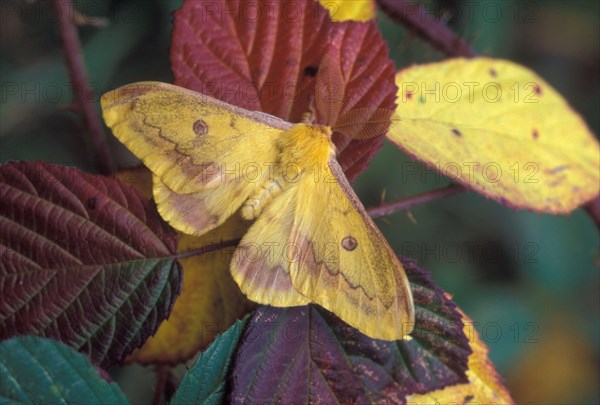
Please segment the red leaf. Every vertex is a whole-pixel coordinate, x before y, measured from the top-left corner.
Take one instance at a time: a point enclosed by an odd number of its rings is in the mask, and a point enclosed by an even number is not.
[[[134,190],[114,179],[87,174],[78,170],[45,163],[12,163],[0,166],[0,244],[0,339],[16,335],[31,334],[57,339],[90,355],[93,361],[105,367],[121,360],[154,333],[160,323],[169,313],[180,286],[180,271],[172,256],[175,249],[175,234],[160,218],[154,206]]]
[[[393,342],[371,339],[342,322],[332,314],[316,306],[308,306],[284,309],[262,306],[255,313],[249,323],[236,353],[232,372],[232,402],[246,401],[254,403],[403,403],[407,394],[427,392],[451,385],[467,382],[466,374],[468,357],[471,352],[456,305],[434,284],[426,273],[409,260],[402,260],[411,284],[416,308],[415,328],[411,341],[399,341]]]
[[[323,93],[315,90],[323,59],[328,55],[334,63],[341,64],[335,81],[341,85],[342,105],[339,111],[343,113],[355,108],[383,109],[394,111],[396,91],[393,63],[387,57],[388,49],[373,22],[333,22],[324,8],[315,0],[298,0],[282,2],[267,2],[231,0],[203,1],[187,0],[175,14],[171,59],[176,84],[251,110],[262,111],[293,122],[301,122],[302,114],[311,110],[310,103]],[[339,153],[338,159],[351,180],[363,170],[381,145],[381,136],[366,140],[348,140],[338,134],[334,137]],[[327,117],[317,109],[316,122],[335,126],[335,122],[326,122]]]

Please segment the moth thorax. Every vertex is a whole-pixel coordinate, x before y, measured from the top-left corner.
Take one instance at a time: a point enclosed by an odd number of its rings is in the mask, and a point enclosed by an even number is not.
[[[244,219],[253,220],[257,218],[270,201],[282,192],[281,182],[276,179],[273,179],[263,185],[259,191],[253,195],[250,196],[243,205],[241,210],[241,214]]]
[[[286,136],[282,137],[282,151],[281,160],[283,165],[294,164],[304,167],[309,167],[316,163],[323,163],[327,161],[331,152],[333,149],[333,145],[331,141],[331,129],[327,126],[304,124],[296,124],[287,132]]]

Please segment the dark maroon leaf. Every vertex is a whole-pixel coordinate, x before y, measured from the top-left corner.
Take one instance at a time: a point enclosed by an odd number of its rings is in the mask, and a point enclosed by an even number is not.
[[[392,342],[371,339],[344,323],[324,309],[313,305],[293,308],[277,308],[262,306],[256,311],[247,328],[236,353],[230,377],[232,402],[275,403],[404,403],[406,395],[427,392],[467,381],[466,373],[468,356],[471,352],[457,308],[430,279],[427,274],[411,261],[402,260],[411,282],[416,308],[416,323],[411,341],[398,341]]]
[[[342,105],[333,116],[325,116],[317,107],[316,122],[333,126],[338,115],[354,108],[361,108],[395,110],[396,86],[394,80],[394,66],[387,56],[388,50],[374,23],[346,22],[332,22],[326,10],[315,0],[296,0],[281,2],[260,2],[256,0],[206,1],[187,0],[175,14],[171,59],[176,84],[220,99],[247,109],[265,112],[293,122],[299,122],[322,92],[315,89],[323,60],[328,56],[339,65],[334,74],[337,95],[341,95]],[[382,135],[366,140],[350,140],[337,133],[334,139],[338,148],[340,163],[351,180],[363,170],[381,145]]]
[[[162,320],[168,315],[180,288],[181,273],[173,257],[176,247],[175,233],[162,221],[153,205],[129,186],[124,185],[115,179],[87,174],[76,169],[43,163],[11,163],[0,166],[0,339],[27,334],[52,338],[63,342],[89,355],[96,364],[107,367],[121,360],[153,334]]]

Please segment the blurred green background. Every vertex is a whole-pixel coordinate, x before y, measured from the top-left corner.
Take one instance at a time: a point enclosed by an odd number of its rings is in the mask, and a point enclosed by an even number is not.
[[[471,192],[421,206],[377,222],[395,251],[417,260],[475,322],[475,327],[491,350],[490,356],[518,403],[600,403],[600,278],[600,240],[597,228],[582,209],[563,217],[511,210]],[[0,43],[1,100],[0,123],[0,160],[41,160],[76,166],[95,172],[93,153],[83,132],[80,117],[69,109],[72,98],[53,7],[50,1],[3,0],[1,4]],[[600,1],[465,1],[422,1],[429,11],[444,20],[481,54],[510,59],[535,70],[565,96],[597,135],[600,129]],[[124,83],[143,80],[173,81],[168,56],[173,11],[181,2],[172,0],[89,0],[75,2],[80,12],[94,18],[94,24],[79,28],[91,87],[97,96]],[[354,186],[366,207],[379,204],[384,189],[387,202],[446,185],[448,180],[434,175],[387,143],[366,172],[361,175]],[[379,14],[379,24],[398,68],[415,63],[442,60],[443,56],[411,33]],[[114,373],[133,402],[147,401],[153,390],[153,373],[138,366],[129,366]],[[112,138],[111,145],[119,163],[131,162],[131,156]]]

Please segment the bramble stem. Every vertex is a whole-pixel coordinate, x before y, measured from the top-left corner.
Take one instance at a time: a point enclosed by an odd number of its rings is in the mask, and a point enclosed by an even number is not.
[[[414,4],[405,0],[377,0],[380,7],[390,18],[412,30],[418,35],[427,41],[434,47],[448,56],[454,56],[473,57],[477,55],[470,45],[465,42],[445,25],[427,13],[422,6]]]
[[[152,403],[154,405],[159,405],[165,402],[165,391],[171,372],[170,366],[166,365],[158,365],[156,368],[156,373],[157,377]]]
[[[242,239],[238,238],[237,239],[225,240],[215,243],[201,247],[202,248],[193,249],[183,252],[178,253],[175,257],[177,259],[184,259],[190,257],[204,254],[223,249],[227,247],[237,246]]]
[[[367,213],[373,218],[379,218],[400,211],[405,211],[415,206],[447,197],[467,191],[467,190],[464,186],[457,184],[451,184],[451,185],[409,197],[389,203],[383,204],[380,206],[367,209]]]
[[[591,218],[595,223],[598,229],[600,230],[600,196],[598,196],[592,200],[585,205],[584,207],[586,211]]]
[[[100,171],[104,174],[110,174],[113,170],[112,162],[105,132],[101,121],[97,113],[95,105],[93,101],[94,95],[88,83],[88,78],[82,57],[81,46],[78,35],[77,29],[73,22],[74,12],[72,0],[55,0],[55,5],[59,19],[59,27],[64,49],[69,74],[74,94],[75,100],[84,118],[87,129],[91,138]]]

